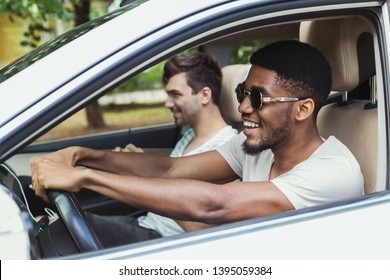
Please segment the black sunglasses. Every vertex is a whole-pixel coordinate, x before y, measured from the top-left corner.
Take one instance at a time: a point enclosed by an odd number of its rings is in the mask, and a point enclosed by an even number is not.
[[[260,109],[263,103],[284,102],[293,102],[295,101],[307,99],[307,98],[282,97],[263,97],[262,94],[261,90],[258,88],[253,88],[249,91],[245,89],[244,83],[239,83],[236,88],[236,94],[238,102],[241,103],[248,94],[250,98],[251,106],[255,109]]]

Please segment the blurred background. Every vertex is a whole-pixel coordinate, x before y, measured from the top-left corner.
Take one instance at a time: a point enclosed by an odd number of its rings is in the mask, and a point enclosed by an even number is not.
[[[0,0],[0,67],[13,61],[43,43],[65,32],[75,26],[81,24],[99,16],[103,15],[109,11],[119,7],[120,1],[112,0]]]

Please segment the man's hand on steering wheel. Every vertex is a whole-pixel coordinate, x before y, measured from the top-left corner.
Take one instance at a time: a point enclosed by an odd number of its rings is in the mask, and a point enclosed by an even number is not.
[[[32,160],[31,164],[32,176],[32,187],[36,195],[42,198],[44,201],[49,202],[49,199],[47,195],[47,190],[56,190],[72,192],[76,192],[80,191],[80,180],[81,176],[77,176],[76,174],[83,171],[80,169],[69,165],[60,161],[60,162],[55,161],[50,158],[46,157],[38,158]]]

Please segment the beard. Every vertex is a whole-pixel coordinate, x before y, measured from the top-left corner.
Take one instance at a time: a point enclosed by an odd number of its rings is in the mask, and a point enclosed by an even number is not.
[[[247,140],[242,144],[242,146],[244,153],[249,155],[254,156],[260,153],[265,150],[274,148],[286,140],[290,134],[291,130],[291,121],[287,116],[285,120],[280,126],[275,128],[270,136],[267,136],[260,139],[259,143],[253,145],[248,143]]]

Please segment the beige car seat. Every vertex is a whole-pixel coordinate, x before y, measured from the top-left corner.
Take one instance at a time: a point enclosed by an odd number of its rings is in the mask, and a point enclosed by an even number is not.
[[[337,102],[326,105],[320,110],[317,121],[318,127],[321,135],[326,138],[330,135],[334,135],[350,149],[360,164],[365,181],[365,193],[370,193],[376,191],[377,165],[378,128],[375,88],[375,66],[372,33],[369,24],[360,17],[352,17],[348,18],[305,22],[301,23],[300,34],[300,40],[308,43],[320,50],[326,57],[331,65],[333,78],[332,91],[337,91],[343,95],[344,102]],[[357,99],[357,90],[367,84],[368,79],[372,82],[364,93],[365,99]]]
[[[220,101],[219,105],[221,109],[221,113],[227,123],[231,125],[240,131],[242,128],[242,122],[241,115],[238,111],[239,104],[237,100],[235,92],[236,86],[246,80],[250,68],[250,64],[238,64],[234,65],[229,65],[222,68],[223,77]]]

